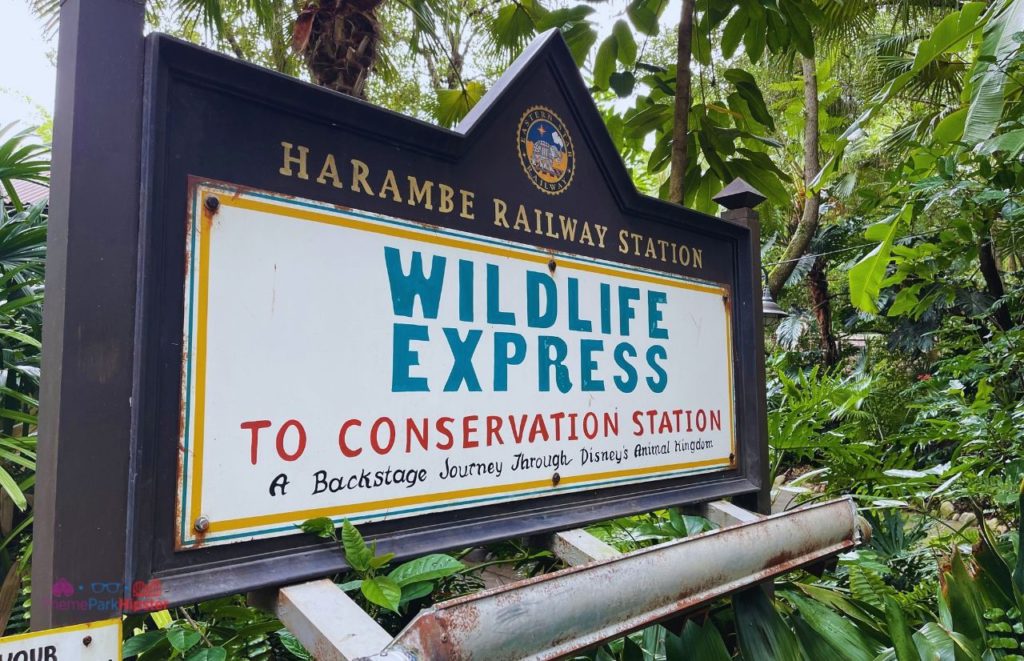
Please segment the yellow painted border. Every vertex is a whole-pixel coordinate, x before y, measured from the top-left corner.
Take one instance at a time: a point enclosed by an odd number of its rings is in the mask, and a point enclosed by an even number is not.
[[[118,618],[111,619],[103,620],[38,631],[33,631],[21,634],[0,638],[0,645],[22,642],[22,641],[49,635],[69,633],[77,631],[88,631],[109,626],[118,628],[117,642],[118,659],[120,659],[122,652],[122,646],[123,642],[121,632],[122,619]]]
[[[550,257],[520,250],[394,227],[343,216],[343,211],[333,214],[297,207],[284,202],[277,204],[234,195],[220,198],[220,205],[292,218],[521,260],[546,265]],[[193,255],[193,264],[198,261],[198,286],[196,312],[195,398],[192,443],[193,461],[189,472],[192,479],[190,506],[191,521],[198,519],[202,512],[203,448],[205,417],[205,377],[207,348],[206,325],[208,310],[210,231],[211,220],[203,210],[200,217],[192,220],[199,225],[199,256]],[[735,434],[732,331],[731,307],[727,289],[642,273],[627,273],[597,264],[575,261],[567,268],[665,286],[721,295],[726,307],[727,351],[729,393],[730,456],[727,460],[717,459],[565,477],[560,481],[561,485],[660,473],[719,465],[725,468],[735,467]],[[336,516],[432,502],[464,499],[477,496],[547,487],[552,487],[549,480],[491,486],[383,500],[210,522],[206,535],[324,516]],[[224,192],[218,187],[195,186],[194,195],[201,198],[204,192]]]

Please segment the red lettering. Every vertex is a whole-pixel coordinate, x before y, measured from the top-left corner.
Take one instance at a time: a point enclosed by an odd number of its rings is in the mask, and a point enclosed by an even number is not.
[[[658,433],[662,434],[673,431],[671,420],[668,412],[662,412],[661,421],[658,429]]]
[[[428,418],[422,418],[422,428],[418,427],[415,420],[408,418],[406,426],[407,448],[405,453],[411,453],[412,441],[414,434],[417,441],[424,451],[428,449]]]
[[[696,423],[698,431],[702,432],[706,430],[707,420],[706,412],[702,409],[698,409],[696,413]]]
[[[252,465],[257,465],[257,459],[258,435],[260,429],[268,428],[273,424],[268,420],[256,420],[254,421],[248,421],[241,423],[240,428],[251,430],[251,438],[250,457]]]
[[[357,448],[353,449],[348,446],[346,442],[346,434],[348,429],[353,426],[357,427],[361,426],[361,421],[357,419],[348,419],[340,428],[338,439],[340,449],[343,455],[350,458],[356,457],[362,452],[362,448]]]
[[[447,442],[442,444],[438,444],[437,447],[440,450],[450,450],[454,445],[454,437],[450,429],[450,425],[454,422],[454,418],[448,417],[442,417],[436,422],[436,427],[439,432],[446,437]]]
[[[305,449],[306,441],[306,433],[300,422],[291,418],[283,424],[279,430],[276,437],[276,446],[279,456],[286,461],[293,461],[299,458]],[[284,444],[286,433],[290,427],[295,427],[298,431],[298,446],[295,452],[291,454],[287,453],[285,449]]]
[[[536,414],[534,420],[530,433],[529,442],[533,443],[537,436],[542,436],[544,441],[548,441],[549,439],[548,431],[544,422],[543,416],[539,414]]]
[[[479,443],[478,441],[470,438],[470,435],[476,432],[478,430],[474,423],[478,420],[478,416],[472,415],[463,418],[463,448],[473,448],[478,447]]]
[[[376,420],[371,428],[370,439],[370,443],[375,452],[381,455],[387,454],[392,448],[394,444],[396,436],[396,429],[392,419],[385,417],[381,417]],[[378,432],[383,425],[387,425],[389,433],[388,440],[386,447],[382,447],[379,443]]]
[[[604,412],[604,426],[605,430],[604,435],[607,437],[615,435],[618,436],[619,422],[618,412],[617,411],[613,413]]]
[[[597,415],[592,412],[588,412],[584,415],[583,422],[583,430],[584,434],[589,441],[596,437],[598,429],[598,420]]]
[[[496,440],[498,444],[504,444],[500,433],[500,429],[502,425],[502,418],[499,416],[487,416],[486,423],[487,436],[486,443],[489,448],[492,444],[492,437]]]
[[[721,430],[721,409],[717,410],[710,411],[710,423],[712,430]]]
[[[633,433],[634,436],[641,436],[643,433],[643,428],[641,420],[642,415],[643,415],[641,411],[637,410],[633,412],[632,419],[633,423],[635,426],[635,430]]]
[[[527,416],[525,414],[519,417],[520,424],[517,427],[515,418],[511,415],[509,415],[509,421],[515,443],[519,444],[522,442],[526,425]]]

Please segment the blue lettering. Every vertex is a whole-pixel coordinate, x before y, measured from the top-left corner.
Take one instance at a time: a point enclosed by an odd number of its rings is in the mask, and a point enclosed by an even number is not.
[[[430,277],[424,275],[422,254],[417,250],[412,253],[410,272],[406,275],[402,268],[399,250],[385,246],[385,259],[391,290],[394,315],[412,318],[415,299],[419,297],[424,318],[437,319],[446,261],[445,257],[436,255],[432,257]]]
[[[464,381],[469,391],[478,392],[481,388],[472,363],[472,358],[483,332],[479,330],[469,330],[465,340],[460,339],[457,329],[451,328],[443,328],[444,333],[450,346],[454,361],[451,371],[444,387],[444,392],[453,392],[458,391]]]
[[[503,392],[508,390],[508,366],[522,364],[526,356],[526,342],[522,335],[515,333],[495,332],[494,337],[494,365],[493,388],[495,392]],[[511,347],[512,353],[508,353]]]
[[[550,370],[554,366],[556,374],[556,383],[559,391],[566,394],[572,387],[568,368],[563,364],[568,352],[566,343],[560,338],[552,336],[542,336],[538,337],[539,343],[539,358],[538,362],[539,372],[539,390],[544,393],[551,390]],[[551,348],[555,348],[555,357],[551,356]]]
[[[656,361],[657,357],[663,360],[667,360],[667,352],[665,348],[659,345],[654,345],[649,348],[646,353],[647,362],[657,375],[657,379],[650,376],[646,377],[647,384],[653,392],[660,393],[664,391],[667,386],[667,373]]]
[[[410,345],[411,341],[429,341],[429,330],[426,326],[400,323],[394,324],[393,351],[392,392],[425,392],[429,391],[427,379],[423,377],[411,377],[409,371],[411,366],[419,365],[418,351],[411,349]]]

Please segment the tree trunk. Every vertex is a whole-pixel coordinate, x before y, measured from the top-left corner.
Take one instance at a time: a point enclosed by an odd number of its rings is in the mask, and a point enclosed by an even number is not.
[[[807,281],[814,312],[819,326],[819,342],[822,353],[822,365],[827,369],[833,367],[838,364],[840,358],[838,346],[832,327],[832,315],[831,302],[828,287],[826,260],[820,256],[815,259],[813,266],[807,276]]]
[[[805,254],[818,227],[820,202],[818,194],[811,192],[811,184],[819,170],[818,88],[815,59],[801,56],[804,85],[805,119],[803,142],[804,154],[804,191],[803,210],[799,221],[780,262],[770,273],[768,279],[769,289],[773,297],[777,297],[794,269],[799,258]]]
[[[688,139],[688,119],[691,102],[691,71],[690,67],[692,46],[692,36],[695,0],[682,0],[681,18],[678,29],[676,88],[674,103],[674,114],[669,181],[669,200],[679,204],[683,203],[685,193],[684,182],[688,161],[687,145]]]
[[[979,257],[980,269],[986,284],[986,292],[995,302],[1005,297],[1005,291],[992,248],[991,238],[987,228],[979,244]],[[1012,328],[1013,322],[1005,301],[1002,302],[993,313],[993,318],[998,327],[1004,332]]]

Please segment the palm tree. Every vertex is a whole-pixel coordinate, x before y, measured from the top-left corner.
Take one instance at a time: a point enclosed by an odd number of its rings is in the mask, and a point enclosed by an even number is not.
[[[384,0],[312,0],[297,16],[294,31],[294,48],[303,55],[313,81],[322,86],[359,98],[366,98],[366,83],[378,59],[381,29],[376,11]]]

